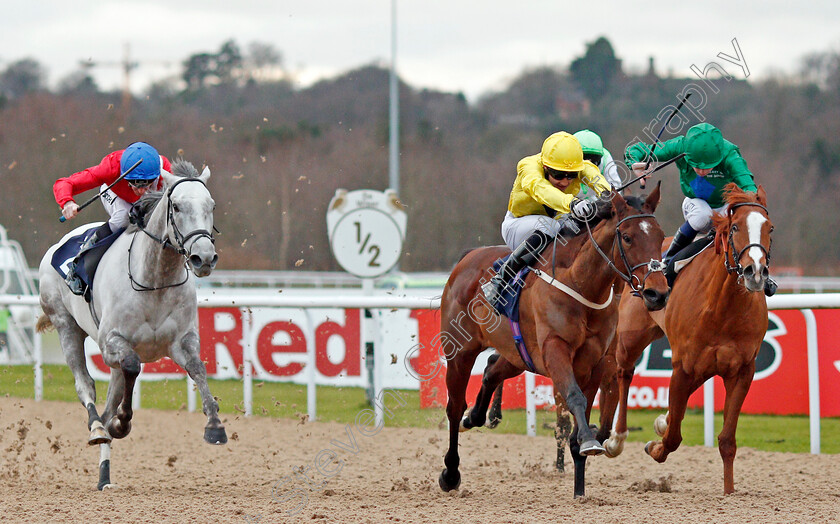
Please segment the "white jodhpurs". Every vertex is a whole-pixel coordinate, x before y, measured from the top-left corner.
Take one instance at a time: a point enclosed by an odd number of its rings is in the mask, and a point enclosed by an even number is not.
[[[108,222],[112,232],[125,228],[129,225],[129,212],[132,205],[117,195],[112,190],[108,190],[102,193],[101,198],[102,203],[110,218]],[[105,189],[108,185],[102,185],[101,190]]]
[[[535,231],[540,230],[554,238],[561,229],[564,222],[556,220],[544,215],[527,215],[520,217],[515,217],[509,210],[506,214],[501,227],[502,236],[507,246],[513,251]]]
[[[694,230],[701,234],[708,233],[712,226],[712,214],[722,212],[727,209],[727,205],[714,209],[704,200],[697,198],[685,198],[682,205],[683,214],[685,219]]]

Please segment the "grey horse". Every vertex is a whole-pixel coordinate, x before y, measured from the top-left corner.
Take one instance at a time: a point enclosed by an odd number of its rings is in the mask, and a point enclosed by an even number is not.
[[[218,260],[212,235],[214,202],[206,185],[211,173],[206,167],[200,175],[191,163],[179,159],[173,165],[172,174],[162,170],[164,191],[145,194],[135,206],[145,216],[118,238],[102,257],[95,276],[91,304],[71,293],[61,276],[51,265],[52,254],[68,238],[91,226],[77,228],[48,250],[39,265],[40,301],[44,314],[36,323],[39,332],[55,327],[67,363],[73,373],[78,397],[88,412],[89,445],[101,445],[99,490],[110,485],[110,441],[128,436],[131,428],[133,388],[143,363],[153,362],[167,356],[187,371],[198,387],[203,403],[203,411],[208,418],[203,439],[210,444],[225,444],[228,438],[218,415],[218,405],[208,388],[205,365],[201,360],[197,320],[197,299],[193,276],[202,277],[210,274]],[[106,405],[101,417],[97,414],[95,384],[86,367],[83,343],[87,335],[101,348],[104,361],[111,369]]]

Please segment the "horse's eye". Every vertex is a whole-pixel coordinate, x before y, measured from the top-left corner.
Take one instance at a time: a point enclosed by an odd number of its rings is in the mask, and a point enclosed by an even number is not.
[[[737,232],[738,230],[738,226],[736,225],[732,225],[731,228],[732,232]]]
[[[179,206],[177,204],[173,204],[173,211],[177,213],[178,211],[179,213]]]
[[[631,243],[631,239],[629,235],[625,234],[623,234],[622,237],[624,241],[626,244],[630,244]]]
[[[774,232],[775,228],[774,226],[771,226],[769,232],[770,233],[772,234]]]

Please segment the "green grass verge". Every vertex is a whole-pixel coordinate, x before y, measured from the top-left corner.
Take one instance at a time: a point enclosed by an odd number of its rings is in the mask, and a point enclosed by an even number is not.
[[[810,451],[809,422],[807,416],[742,415],[739,420],[737,435],[739,447],[749,447],[762,450],[804,453]],[[298,418],[307,412],[306,386],[301,385],[255,381],[252,409],[257,416]],[[352,422],[359,411],[368,407],[363,388],[319,386],[317,390],[317,416],[320,421]],[[419,392],[409,390],[399,390],[407,405],[400,407],[391,407],[394,416],[385,420],[388,426],[407,427],[446,428],[444,409],[419,409]],[[141,399],[142,407],[169,410],[186,409],[186,385],[185,380],[142,382]],[[62,365],[45,365],[44,370],[44,399],[78,402],[72,375],[67,367]],[[0,395],[30,399],[33,395],[33,374],[30,366],[0,366]],[[219,400],[221,413],[232,414],[242,411],[242,382],[238,380],[210,380],[210,390]],[[633,410],[628,414],[629,440],[643,442],[657,438],[652,428],[654,419],[663,411],[655,410]],[[821,422],[821,452],[826,453],[840,453],[840,418],[823,418]],[[703,419],[701,410],[689,410],[683,422],[683,445],[699,445],[703,444]],[[525,411],[519,409],[505,411],[503,421],[495,432],[525,434]],[[540,410],[537,419],[537,434],[552,435],[552,430],[545,426],[555,421],[554,412]],[[97,382],[97,396],[100,406],[105,397],[107,382]],[[722,428],[722,414],[715,414],[715,435]],[[592,423],[598,423],[597,409],[592,416]],[[85,413],[80,406],[79,416],[85,418]]]

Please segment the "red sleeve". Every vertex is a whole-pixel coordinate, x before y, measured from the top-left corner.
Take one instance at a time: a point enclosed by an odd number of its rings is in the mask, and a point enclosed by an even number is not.
[[[172,170],[170,160],[166,157],[162,155],[161,154],[162,162],[162,168],[168,172],[171,173]]]
[[[112,152],[104,158],[99,165],[91,167],[67,177],[61,178],[56,181],[53,188],[55,199],[61,208],[69,201],[73,200],[73,196],[98,187],[104,184],[112,184],[120,175],[120,161],[123,150]]]

